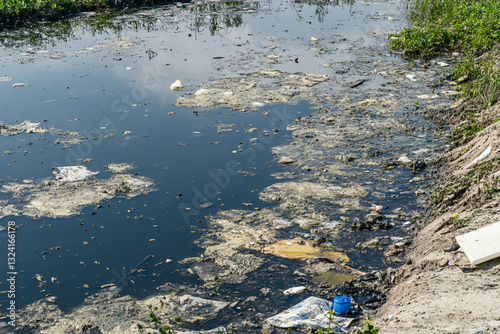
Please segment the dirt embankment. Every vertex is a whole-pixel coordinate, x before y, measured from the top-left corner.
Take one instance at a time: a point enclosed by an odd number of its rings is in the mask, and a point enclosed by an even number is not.
[[[434,186],[428,192],[431,205],[414,239],[412,248],[408,255],[408,262],[397,271],[397,284],[390,290],[387,302],[379,309],[375,321],[381,333],[500,333],[500,258],[475,266],[471,266],[469,260],[455,242],[457,236],[500,221],[500,118],[500,103],[477,112],[477,122],[484,125],[484,129],[475,135],[474,139],[447,152],[434,164],[436,177]],[[451,109],[451,114],[458,114],[467,107],[459,106]],[[458,126],[463,119],[454,119]],[[500,64],[500,58],[496,58],[496,63]]]

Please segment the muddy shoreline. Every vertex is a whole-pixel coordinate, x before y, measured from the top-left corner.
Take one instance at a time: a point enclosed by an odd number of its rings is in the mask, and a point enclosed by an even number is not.
[[[456,237],[500,221],[498,186],[500,173],[499,163],[500,159],[500,127],[498,122],[491,121],[500,118],[500,103],[478,111],[478,123],[485,128],[474,136],[472,140],[464,144],[457,144],[432,163],[433,182],[429,192],[429,208],[420,222],[405,264],[394,272],[394,284],[388,292],[387,302],[377,311],[376,322],[382,333],[498,333],[500,329],[500,289],[498,289],[498,275],[500,271],[500,259],[495,259],[473,266],[456,241]],[[453,127],[459,127],[463,122],[463,112],[469,108],[468,101],[460,100],[452,104],[449,111],[439,114],[431,112],[427,114],[441,123],[445,116],[451,118]],[[500,63],[498,52],[493,50],[489,54],[497,65]]]

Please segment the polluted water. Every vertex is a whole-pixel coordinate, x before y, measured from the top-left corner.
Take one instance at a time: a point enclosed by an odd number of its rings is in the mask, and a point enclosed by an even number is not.
[[[447,129],[434,124],[432,118],[451,102],[448,68],[433,62],[406,61],[388,48],[388,36],[407,25],[405,6],[397,1],[270,1],[200,1],[105,13],[90,12],[56,21],[2,31],[1,57],[0,194],[0,266],[8,268],[8,224],[15,225],[16,333],[54,333],[93,330],[97,333],[138,332],[138,325],[150,328],[148,305],[158,306],[157,316],[172,324],[175,317],[183,318],[178,330],[225,332],[261,332],[264,320],[310,297],[333,298],[329,288],[372,271],[404,264],[409,237],[425,209],[429,182],[428,165],[447,148]],[[1,293],[0,302],[4,311],[11,301],[7,293]],[[0,281],[8,292],[7,270]],[[300,286],[297,293],[285,295],[282,291]],[[0,330],[10,330],[5,316]]]

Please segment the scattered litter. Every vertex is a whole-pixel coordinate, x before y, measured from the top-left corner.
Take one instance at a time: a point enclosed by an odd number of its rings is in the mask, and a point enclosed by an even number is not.
[[[311,36],[310,41],[314,42],[318,41],[318,39],[314,37],[312,37]]]
[[[13,86],[13,88],[21,88],[25,86],[25,84],[23,83],[14,83]]]
[[[183,86],[180,80],[176,80],[170,87],[170,90],[176,91],[180,91],[183,90]]]
[[[44,133],[48,131],[39,126],[41,124],[38,122],[32,122],[27,120],[19,124],[12,125],[8,125],[0,124],[0,133],[5,133],[11,135],[22,133]]]
[[[343,252],[325,251],[311,246],[309,242],[301,238],[297,238],[293,239],[276,241],[278,242],[267,246],[262,249],[262,253],[275,255],[281,257],[293,259],[304,260],[315,258],[325,258],[334,261],[349,261],[349,258]]]
[[[330,327],[329,310],[334,307],[332,302],[316,297],[310,297],[283,312],[276,315],[265,320],[271,326],[283,328],[300,328],[323,329]],[[333,316],[332,320],[343,328],[348,327],[354,319]]]
[[[438,62],[437,64],[442,67],[446,67],[450,65],[449,64],[444,62]]]
[[[13,206],[18,210],[17,214],[22,211],[23,215],[36,218],[47,217],[54,218],[69,217],[80,213],[81,208],[91,205],[95,205],[102,201],[111,199],[117,196],[123,196],[129,199],[144,194],[154,191],[154,183],[150,178],[129,174],[115,174],[110,179],[100,180],[90,177],[94,173],[85,168],[75,170],[71,168],[83,166],[71,166],[70,170],[64,167],[62,175],[59,171],[53,173],[59,175],[60,179],[47,178],[39,181],[18,183],[13,182],[3,185],[3,193],[12,193],[12,203],[6,202],[2,204],[8,207]],[[0,218],[5,214],[4,210],[0,210]]]
[[[473,266],[493,259],[500,256],[500,243],[497,241],[500,240],[500,221],[466,234],[456,236],[456,240],[470,261]]]
[[[300,286],[298,287],[294,287],[284,290],[283,293],[287,296],[291,296],[297,294],[299,294],[305,291],[306,289],[306,287],[304,286]]]
[[[65,166],[63,167],[55,167],[56,171],[53,171],[56,179],[65,182],[81,181],[87,179],[91,178],[100,172],[94,172],[90,171],[87,167],[83,166]]]
[[[383,207],[384,206],[376,205],[372,204],[371,210],[373,211],[380,212],[382,211]]]

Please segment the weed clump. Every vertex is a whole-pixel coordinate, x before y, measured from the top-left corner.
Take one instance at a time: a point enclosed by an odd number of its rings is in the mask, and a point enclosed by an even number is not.
[[[456,50],[465,50],[468,55],[476,55],[486,52],[494,45],[500,41],[500,3],[496,0],[479,0],[475,1],[465,0],[416,0],[410,14],[410,18],[413,23],[413,26],[391,36],[391,44],[394,48],[402,49],[405,56],[416,57],[427,59],[435,56],[445,51]]]

